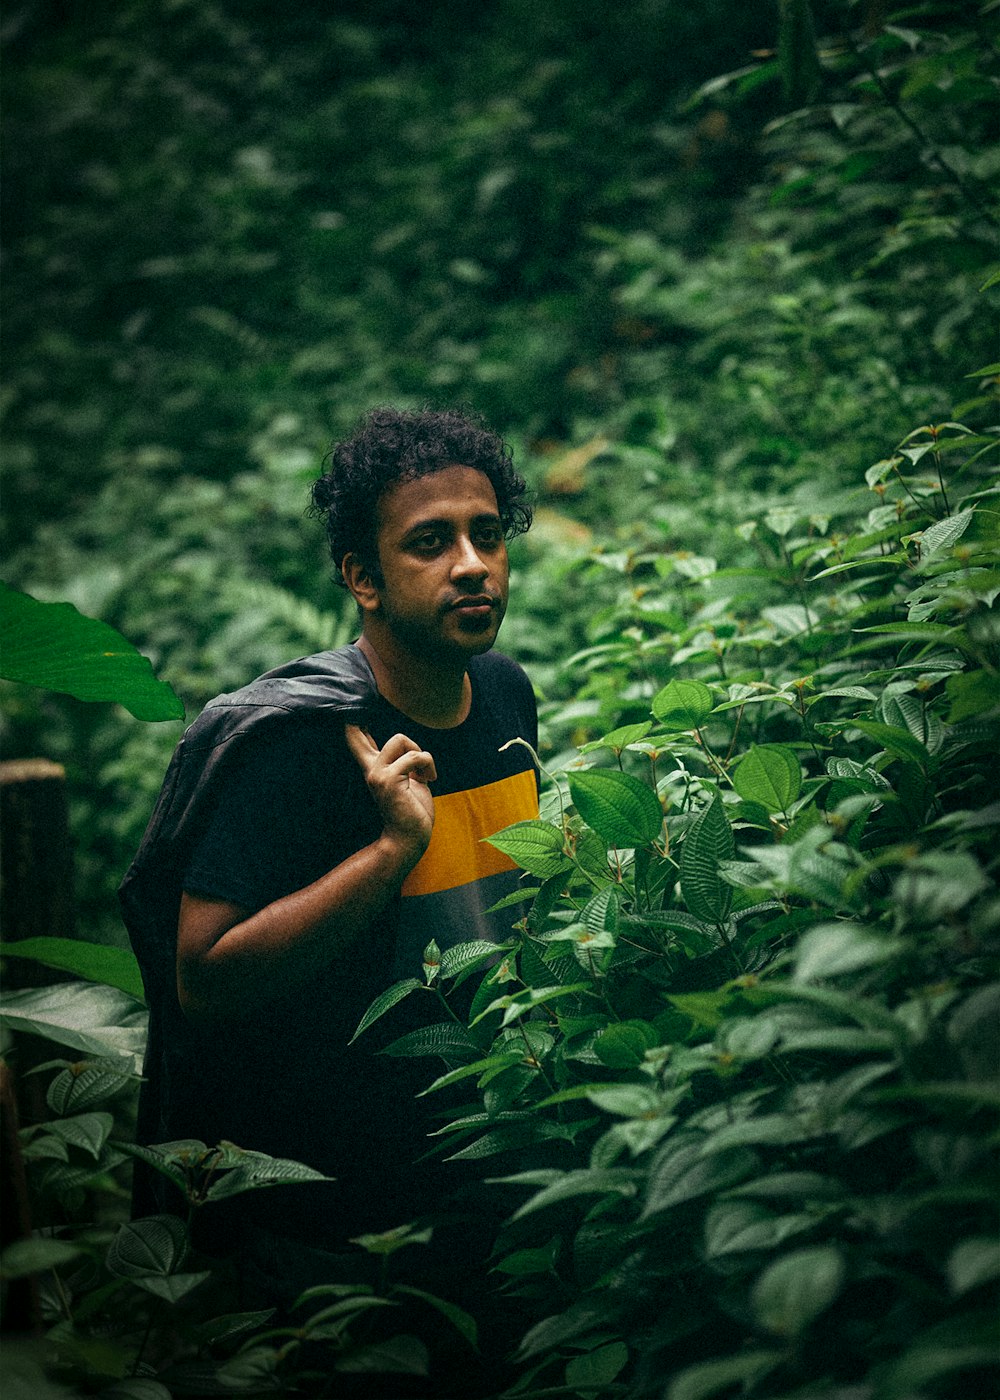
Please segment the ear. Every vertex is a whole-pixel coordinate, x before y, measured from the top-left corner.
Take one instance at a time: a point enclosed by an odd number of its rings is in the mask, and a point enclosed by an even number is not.
[[[373,613],[380,607],[380,598],[378,589],[369,567],[358,553],[352,552],[345,555],[340,567],[345,583],[358,605],[364,612]]]

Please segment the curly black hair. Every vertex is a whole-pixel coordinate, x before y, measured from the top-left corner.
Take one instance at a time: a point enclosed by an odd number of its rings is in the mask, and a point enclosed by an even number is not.
[[[323,518],[338,581],[343,584],[341,565],[346,553],[357,553],[377,578],[379,571],[376,538],[377,506],[381,495],[391,486],[458,464],[482,471],[494,487],[505,538],[512,538],[530,528],[532,513],[526,499],[526,483],[513,466],[511,449],[474,414],[452,410],[405,411],[381,406],[364,415],[351,437],[332,448],[329,468],[312,486],[312,513]]]

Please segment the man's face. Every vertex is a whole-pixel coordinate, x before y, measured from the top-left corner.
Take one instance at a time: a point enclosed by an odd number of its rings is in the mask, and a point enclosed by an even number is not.
[[[486,476],[476,469],[456,464],[389,488],[378,501],[377,544],[381,575],[377,588],[380,616],[398,642],[415,654],[462,658],[485,652],[493,645],[506,608],[508,592],[508,559],[494,488]]]

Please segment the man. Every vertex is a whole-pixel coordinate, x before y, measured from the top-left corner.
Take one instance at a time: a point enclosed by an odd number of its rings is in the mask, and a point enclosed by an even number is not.
[[[277,1188],[236,1198],[225,1223],[229,1248],[265,1235],[335,1251],[361,1231],[383,1231],[434,1211],[451,1184],[446,1170],[413,1164],[426,1149],[428,1125],[413,1099],[427,1073],[373,1052],[407,1028],[389,1017],[353,1047],[347,1043],[371,1000],[400,976],[420,976],[421,952],[433,936],[441,948],[475,938],[503,938],[519,911],[487,912],[518,885],[518,871],[483,839],[512,822],[537,816],[537,777],[528,748],[509,740],[537,741],[534,701],[526,676],[512,661],[491,651],[506,609],[508,586],[507,539],[530,525],[524,485],[499,437],[459,413],[374,411],[340,447],[312,492],[340,579],[358,604],[362,628],[356,644],[296,662],[212,703],[181,741],[139,853],[122,886],[123,909],[147,988],[152,1023],[138,1136],[146,1143],[192,1137],[212,1144],[222,1139],[306,1163],[337,1178],[332,1185]],[[144,1209],[170,1207],[161,1197],[139,1202]]]

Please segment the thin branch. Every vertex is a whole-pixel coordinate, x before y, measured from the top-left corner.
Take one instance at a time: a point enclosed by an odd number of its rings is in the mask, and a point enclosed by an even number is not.
[[[847,30],[845,37],[851,52],[875,83],[884,101],[921,145],[931,162],[951,181],[966,200],[978,213],[995,227],[1000,227],[1000,220],[969,186],[962,176],[944,157],[918,123],[903,106],[867,54],[860,48],[851,32]]]

